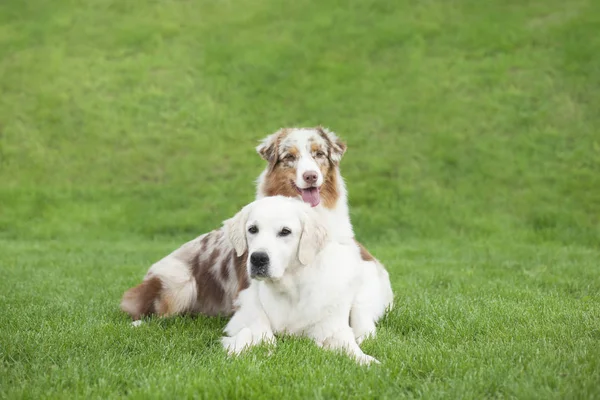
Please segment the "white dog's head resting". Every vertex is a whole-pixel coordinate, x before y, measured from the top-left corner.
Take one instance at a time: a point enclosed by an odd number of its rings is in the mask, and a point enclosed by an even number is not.
[[[247,263],[247,268],[249,276],[254,279],[269,279],[276,280],[281,278],[287,270],[295,266],[310,264],[325,244],[327,239],[327,229],[319,219],[317,213],[306,204],[290,198],[281,196],[265,197],[246,206],[232,218],[224,222],[225,231],[238,256],[248,252]]]

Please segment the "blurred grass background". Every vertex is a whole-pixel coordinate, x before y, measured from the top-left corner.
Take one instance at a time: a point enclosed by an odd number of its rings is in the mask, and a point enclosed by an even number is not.
[[[397,309],[381,330],[386,354],[402,366],[397,375],[372,375],[384,394],[394,397],[401,386],[409,396],[597,396],[598,363],[587,356],[600,356],[597,344],[599,318],[600,198],[600,3],[590,0],[458,1],[311,1],[281,2],[272,0],[214,1],[6,0],[0,3],[0,263],[4,276],[0,298],[9,320],[2,333],[4,396],[13,397],[72,393],[83,395],[166,394],[150,383],[137,392],[127,384],[107,380],[106,393],[67,371],[58,380],[46,367],[65,363],[39,358],[39,335],[23,339],[22,334],[48,318],[75,328],[83,320],[47,311],[67,302],[72,312],[92,298],[99,302],[92,313],[106,324],[120,324],[114,337],[128,337],[126,321],[116,310],[121,292],[138,281],[149,265],[186,240],[214,228],[254,197],[254,181],[264,165],[253,149],[259,139],[283,126],[327,126],[347,141],[349,149],[341,165],[350,192],[351,214],[358,238],[389,267],[397,294]],[[439,317],[454,321],[458,315],[443,313],[445,301],[456,301],[459,310],[485,299],[512,298],[515,286],[520,296],[536,292],[539,299],[522,306],[543,332],[577,327],[559,341],[577,342],[586,359],[570,358],[560,345],[545,355],[568,370],[583,370],[577,377],[535,357],[535,345],[524,352],[539,363],[538,377],[567,373],[566,381],[552,386],[541,378],[506,386],[501,374],[496,388],[489,389],[485,376],[476,375],[462,387],[453,366],[457,353],[441,360],[440,380],[424,382],[404,354],[390,355],[419,319],[431,317],[426,301],[443,308]],[[216,342],[219,331],[210,320],[183,320],[193,331],[209,329],[213,336],[209,366],[222,361]],[[96,366],[92,375],[120,371],[103,366],[105,347],[92,356],[81,355],[78,366]],[[542,319],[539,309],[547,300],[570,316],[567,320]],[[506,326],[505,312],[515,304],[500,300],[497,325],[485,337]],[[369,396],[370,391],[349,392],[339,376],[340,387],[324,394]],[[426,330],[441,347],[447,344],[434,323]],[[66,345],[70,342],[51,329],[40,337]],[[295,396],[313,396],[308,383],[295,388]],[[204,392],[193,382],[185,388],[216,396],[235,392]],[[532,327],[523,327],[512,338],[526,338]],[[413,388],[407,392],[398,377],[408,379]],[[424,361],[417,345],[411,360]],[[290,358],[282,357],[274,371],[285,367]],[[424,311],[407,321],[410,308]],[[236,396],[252,396],[252,387],[247,388]],[[335,365],[323,375],[339,373],[339,365]],[[148,377],[152,366],[137,372]],[[483,362],[490,354],[471,357]],[[512,363],[506,355],[501,369]],[[65,361],[75,357],[65,349]]]
[[[252,149],[259,139],[281,127],[323,124],[338,132],[350,145],[342,166],[349,187],[356,229],[361,235],[379,240],[449,235],[522,237],[531,240],[552,240],[567,244],[598,245],[600,205],[600,93],[598,13],[595,2],[519,2],[433,1],[392,3],[379,1],[341,3],[302,1],[283,7],[272,1],[220,2],[171,2],[56,1],[8,2],[1,4],[1,104],[1,225],[3,237],[60,238],[83,235],[112,237],[116,233],[145,237],[190,235],[211,228],[253,198],[253,181],[263,165]]]

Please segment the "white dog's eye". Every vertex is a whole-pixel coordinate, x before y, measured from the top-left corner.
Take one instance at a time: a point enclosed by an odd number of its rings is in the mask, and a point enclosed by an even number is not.
[[[258,228],[254,225],[253,225],[249,227],[248,230],[249,233],[254,234],[258,233]]]
[[[285,237],[283,236],[287,236],[291,234],[291,230],[288,228],[284,228],[279,232],[278,236]]]
[[[325,153],[321,151],[318,151],[315,153],[315,157],[320,158],[325,157]]]

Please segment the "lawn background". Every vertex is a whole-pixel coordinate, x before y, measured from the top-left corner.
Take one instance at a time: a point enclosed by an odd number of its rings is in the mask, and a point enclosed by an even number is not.
[[[218,398],[399,398],[599,398],[600,389],[600,2],[547,0],[299,1],[254,0],[228,1],[3,0],[0,4],[0,392],[2,398],[170,398],[193,397]],[[322,352],[306,340],[282,338],[272,356],[260,348],[239,359],[226,359],[217,342],[226,319],[182,318],[155,320],[134,331],[117,308],[123,290],[139,282],[149,265],[188,240],[217,226],[254,198],[254,180],[264,165],[253,149],[259,139],[283,126],[313,126],[321,123],[343,136],[350,147],[341,164],[350,193],[351,215],[357,236],[390,270],[397,306],[380,324],[378,339],[366,341],[363,349],[383,362],[379,367],[360,368],[342,356]]]

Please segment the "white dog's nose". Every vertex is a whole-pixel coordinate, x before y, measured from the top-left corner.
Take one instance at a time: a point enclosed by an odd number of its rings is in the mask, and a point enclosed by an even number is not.
[[[255,276],[262,277],[267,276],[268,267],[270,262],[268,254],[266,252],[258,251],[251,254],[250,258],[251,268],[251,277],[257,277]]]
[[[253,252],[251,256],[251,262],[253,265],[260,266],[258,267],[268,265],[269,261],[269,257],[267,253],[265,252]]]

